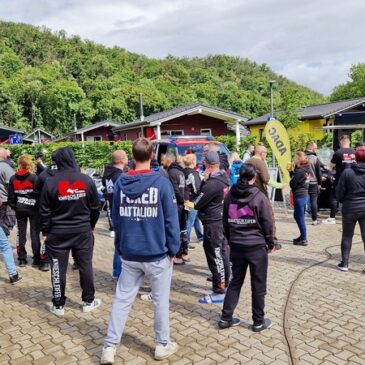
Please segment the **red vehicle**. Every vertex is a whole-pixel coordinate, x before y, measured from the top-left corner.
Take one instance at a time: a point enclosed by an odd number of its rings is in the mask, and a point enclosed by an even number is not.
[[[177,136],[175,137],[171,137],[167,139],[153,141],[154,147],[155,157],[160,165],[161,161],[161,155],[168,153],[171,153],[177,156],[183,156],[189,153],[195,153],[197,158],[197,162],[200,168],[202,163],[204,146],[208,143],[214,139],[208,136]],[[222,142],[217,142],[220,146],[219,152],[226,154],[229,160],[230,154],[228,149]]]

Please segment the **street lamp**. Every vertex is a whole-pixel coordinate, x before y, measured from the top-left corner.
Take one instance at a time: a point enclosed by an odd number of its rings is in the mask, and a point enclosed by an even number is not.
[[[269,80],[270,88],[270,103],[271,107],[270,112],[270,119],[273,118],[274,118],[274,113],[273,96],[273,84],[276,83],[276,80]]]
[[[274,113],[273,96],[273,84],[276,83],[276,80],[269,80],[270,88],[270,103],[271,107],[270,112],[270,116],[269,120],[273,120],[274,118]],[[275,156],[273,152],[272,157],[272,165],[275,169]]]

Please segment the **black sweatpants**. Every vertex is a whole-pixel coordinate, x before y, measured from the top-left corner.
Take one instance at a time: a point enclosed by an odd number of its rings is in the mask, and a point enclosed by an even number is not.
[[[364,245],[364,251],[365,249],[365,212],[363,213],[358,213],[342,214],[342,233],[341,248],[342,260],[345,265],[348,266],[349,258],[352,246],[352,241],[355,227],[357,222],[359,222],[360,229],[362,238]]]
[[[27,258],[27,252],[25,246],[27,239],[27,223],[29,219],[30,227],[31,244],[33,255],[33,261],[38,264],[42,263],[41,262],[40,252],[41,248],[40,235],[40,224],[38,215],[31,215],[27,214],[17,213],[16,216],[18,228],[17,251],[18,256],[18,260],[23,260]]]
[[[51,274],[53,293],[53,302],[55,306],[64,306],[66,301],[65,291],[66,283],[66,276],[70,250],[79,269],[80,283],[82,291],[82,301],[91,303],[94,300],[95,290],[94,286],[92,260],[94,243],[94,238],[93,234],[90,230],[89,232],[70,234],[49,234],[46,243],[46,252],[51,264]]]
[[[330,196],[330,218],[335,218],[336,216],[337,211],[338,207],[338,204],[335,189],[336,191],[336,185],[334,184],[331,191]]]
[[[213,292],[219,294],[224,293],[228,285],[230,274],[229,249],[228,245],[223,233],[223,225],[222,221],[215,221],[217,222],[203,223],[204,229],[203,247],[204,249],[208,265],[213,277],[212,286],[213,284]]]
[[[182,258],[182,256],[188,255],[188,245],[189,243],[187,235],[187,216],[188,212],[184,209],[184,205],[178,205],[178,215],[179,219],[180,235],[180,247],[178,252],[176,255],[177,258]]]
[[[268,254],[265,245],[245,251],[240,251],[231,249],[230,257],[232,264],[232,277],[228,287],[224,302],[222,313],[222,319],[227,321],[231,320],[235,309],[238,303],[241,290],[246,274],[248,266],[250,270],[251,282],[252,304],[252,316],[254,325],[259,325],[263,323],[264,319],[264,314],[265,298],[267,287]]]
[[[318,184],[309,184],[309,188],[308,192],[309,196],[309,202],[311,209],[312,222],[313,221],[317,221],[318,217],[318,197],[319,193],[318,188]]]
[[[105,200],[107,208],[107,217],[109,226],[109,230],[112,231],[114,230],[113,225],[112,219],[113,201],[113,195],[107,195],[109,196],[105,196]]]

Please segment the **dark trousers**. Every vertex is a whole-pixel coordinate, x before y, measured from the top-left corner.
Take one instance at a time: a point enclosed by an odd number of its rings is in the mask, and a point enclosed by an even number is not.
[[[112,216],[113,199],[113,195],[111,196],[106,196],[105,199],[106,204],[107,208],[107,217],[109,226],[109,230],[111,231],[115,230],[113,229]]]
[[[318,218],[318,197],[319,193],[318,188],[318,184],[311,184],[310,183],[308,192],[309,194],[309,203],[312,220],[312,221],[316,221]]]
[[[348,266],[350,252],[352,247],[352,241],[355,227],[357,222],[359,222],[360,229],[362,238],[364,245],[364,251],[365,249],[365,213],[352,213],[350,214],[342,214],[342,233],[341,248],[342,260],[345,265]]]
[[[187,233],[187,216],[188,212],[184,209],[184,205],[178,205],[178,212],[180,231],[180,247],[179,251],[176,255],[177,258],[182,258],[182,256],[184,256],[188,255],[188,247],[189,243]]]
[[[227,321],[231,320],[235,309],[238,303],[242,286],[246,275],[247,269],[249,266],[251,281],[252,303],[252,316],[254,325],[259,325],[263,323],[264,319],[264,314],[265,298],[267,287],[268,256],[266,247],[263,246],[244,251],[231,250],[230,258],[232,265],[232,278],[229,284],[225,298],[222,313],[222,319]]]
[[[336,217],[336,213],[338,208],[338,204],[335,191],[336,187],[336,185],[334,185],[331,191],[330,198],[330,218],[334,218]]]
[[[53,302],[55,306],[64,306],[66,301],[65,291],[66,283],[66,276],[70,250],[79,269],[80,283],[82,291],[82,301],[91,303],[94,300],[95,290],[94,286],[92,260],[93,255],[94,237],[92,231],[88,232],[73,234],[49,234],[46,243],[46,252],[51,264],[51,274],[53,293]]]
[[[204,223],[204,232],[203,245],[208,265],[213,277],[212,286],[213,284],[213,292],[219,294],[224,293],[228,285],[230,274],[229,249],[227,242],[223,234],[223,225],[222,221],[216,221],[218,222]]]
[[[27,258],[27,252],[25,246],[27,239],[27,223],[29,219],[30,227],[31,244],[33,255],[33,259],[35,263],[40,263],[41,259],[41,255],[40,228],[39,218],[37,215],[21,214],[17,214],[16,216],[18,227],[18,233],[17,248],[18,260],[23,260]]]
[[[305,240],[307,239],[306,231],[305,216],[305,210],[308,199],[307,195],[306,197],[300,198],[294,198],[294,217],[297,223],[298,227],[300,231],[300,239]]]

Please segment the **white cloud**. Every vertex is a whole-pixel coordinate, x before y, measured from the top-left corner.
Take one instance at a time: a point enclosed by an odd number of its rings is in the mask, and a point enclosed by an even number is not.
[[[161,0],[157,2],[152,0],[60,0],[56,2],[51,0],[23,0],[15,1],[3,0],[0,15],[1,19],[25,22],[37,25],[44,25],[55,30],[64,29],[69,34],[78,34],[82,37],[111,46],[118,45],[129,50],[155,57],[163,57],[169,54],[180,56],[203,56],[208,54],[223,53],[245,57],[260,63],[266,63],[276,71],[293,80],[327,94],[337,85],[346,81],[350,66],[355,63],[365,61],[365,47],[363,15],[365,11],[365,3],[357,0],[348,0],[344,2],[329,0],[309,0],[305,1],[293,0],[177,0],[173,1]]]

